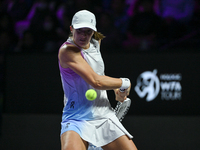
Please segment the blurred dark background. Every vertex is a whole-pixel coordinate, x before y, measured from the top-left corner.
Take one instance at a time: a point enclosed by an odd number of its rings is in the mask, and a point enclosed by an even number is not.
[[[131,79],[132,85],[130,96],[132,103],[130,110],[122,123],[130,132],[134,136],[133,140],[138,148],[142,150],[150,149],[159,150],[184,150],[199,149],[200,121],[199,117],[200,113],[200,104],[199,97],[200,83],[199,79],[200,71],[200,0],[100,0],[98,1],[86,0],[3,0],[0,3],[0,150],[29,149],[53,149],[51,150],[60,149],[60,124],[63,105],[63,94],[59,71],[57,58],[58,50],[62,43],[65,42],[69,35],[69,28],[73,14],[79,10],[86,9],[92,12],[96,15],[98,31],[104,34],[107,37],[102,41],[101,48],[102,55],[106,66],[106,75],[117,77],[127,77]],[[112,106],[115,107],[116,103],[113,91],[108,91],[108,95]],[[153,97],[148,101],[149,96]]]

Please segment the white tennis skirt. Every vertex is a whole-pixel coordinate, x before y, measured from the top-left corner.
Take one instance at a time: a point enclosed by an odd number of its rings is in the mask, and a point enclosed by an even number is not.
[[[124,128],[124,127],[115,115],[111,117],[106,119],[94,120],[88,121],[72,120],[68,120],[64,122],[61,122],[61,135],[65,132],[71,130],[72,130],[78,133],[82,139],[88,142],[97,147],[100,147],[105,145],[113,141],[123,135],[127,135],[130,139],[134,137]]]

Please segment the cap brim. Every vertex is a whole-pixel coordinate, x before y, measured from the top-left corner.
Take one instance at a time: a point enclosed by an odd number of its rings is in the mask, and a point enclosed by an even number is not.
[[[89,28],[95,31],[97,31],[96,27],[92,26],[90,25],[92,24],[82,23],[80,24],[74,24],[73,27],[74,29],[85,28]]]

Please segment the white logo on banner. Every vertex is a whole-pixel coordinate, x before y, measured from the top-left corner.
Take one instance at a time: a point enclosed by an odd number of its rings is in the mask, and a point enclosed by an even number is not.
[[[140,97],[143,98],[144,98],[147,94],[146,101],[148,101],[148,102],[153,100],[158,94],[160,89],[160,85],[158,77],[156,76],[157,72],[157,70],[152,71],[154,72],[147,71],[142,73],[137,79],[137,85],[135,86],[135,90]]]
[[[161,99],[164,100],[181,100],[182,91],[181,93],[182,88],[181,84],[182,76],[181,74],[161,74],[160,77],[160,81],[157,75],[157,71],[156,69],[152,72],[148,71],[141,73],[137,79],[137,85],[135,86],[135,90],[138,95],[140,98],[144,98],[146,95],[146,101],[149,102],[155,99],[159,93],[160,91],[161,95]]]
[[[161,92],[161,99],[164,100],[181,100],[181,99],[182,91],[181,93],[182,88],[181,83],[180,83],[182,79],[182,75],[180,74],[161,74],[160,77]]]

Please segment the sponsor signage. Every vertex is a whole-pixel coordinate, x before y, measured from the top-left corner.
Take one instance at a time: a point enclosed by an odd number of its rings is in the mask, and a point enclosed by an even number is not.
[[[134,89],[139,97],[142,99],[144,99],[145,98],[147,102],[150,102],[156,99],[159,93],[160,93],[160,99],[163,100],[181,100],[182,92],[181,79],[182,81],[182,74],[180,73],[175,73],[177,74],[171,73],[163,73],[159,75],[157,69],[155,69],[151,72],[152,71],[146,71],[140,74],[137,79],[137,83]]]

